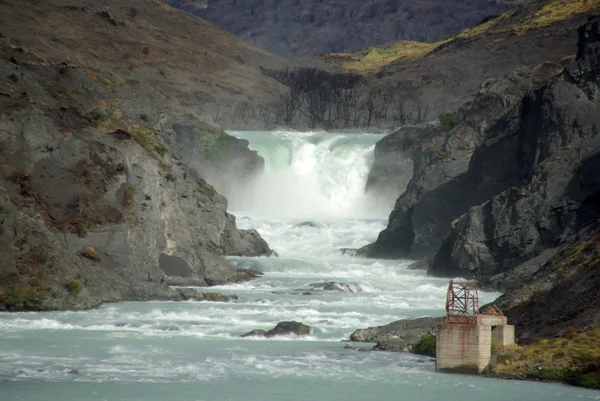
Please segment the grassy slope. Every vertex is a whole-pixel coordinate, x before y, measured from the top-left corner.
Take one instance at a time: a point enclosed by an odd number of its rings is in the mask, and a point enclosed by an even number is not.
[[[364,73],[373,73],[378,71],[383,67],[392,63],[418,59],[434,53],[443,47],[451,46],[453,42],[466,39],[475,39],[491,33],[513,33],[520,36],[526,31],[549,26],[554,23],[580,15],[600,12],[600,0],[538,0],[515,8],[497,17],[459,33],[439,42],[433,43],[426,43],[407,41],[394,42],[383,46],[370,48],[358,53],[336,53],[324,55],[324,59],[348,71]]]
[[[497,351],[491,366],[490,373],[499,377],[513,379],[523,379],[549,381],[558,381],[589,388],[600,389],[600,329],[598,328],[579,333],[576,329],[570,329],[565,332],[562,337],[551,339],[543,339],[534,344],[523,346],[511,346]]]
[[[215,115],[221,112],[229,114],[236,103],[245,102],[267,103],[281,90],[280,85],[260,73],[259,65],[286,65],[284,60],[257,48],[210,23],[154,0],[131,0],[126,5],[116,0],[78,2],[15,0],[8,2],[0,2],[0,42],[14,48],[20,48],[38,56],[44,63],[57,65],[64,62],[93,71],[106,78],[105,83],[118,85],[134,83],[153,86],[168,98],[176,98],[178,113]],[[106,7],[118,26],[101,14]]]

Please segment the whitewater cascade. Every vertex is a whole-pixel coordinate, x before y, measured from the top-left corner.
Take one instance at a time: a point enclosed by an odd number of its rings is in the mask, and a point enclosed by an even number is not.
[[[284,131],[266,132],[230,131],[231,135],[248,140],[250,149],[257,151],[265,160],[265,174],[256,177],[245,186],[226,194],[230,202],[230,209],[264,216],[281,217],[318,218],[327,217],[386,218],[390,210],[373,196],[365,195],[364,190],[368,174],[373,161],[373,152],[375,144],[384,135],[357,133],[339,134],[323,132],[290,132]]]

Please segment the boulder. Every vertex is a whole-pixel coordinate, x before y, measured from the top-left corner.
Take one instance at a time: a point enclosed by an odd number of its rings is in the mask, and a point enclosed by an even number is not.
[[[378,350],[387,351],[409,352],[412,345],[418,341],[424,334],[436,334],[440,325],[442,324],[444,318],[423,317],[425,318],[399,320],[384,326],[372,327],[364,329],[359,329],[350,335],[350,341],[359,342],[371,342],[376,343],[374,349]]]
[[[235,295],[227,295],[219,293],[206,293],[200,292],[193,288],[178,288],[184,300],[206,301],[215,302],[229,302],[233,300],[237,300],[239,298]]]
[[[283,322],[279,322],[273,329],[267,331],[258,329],[252,331],[241,336],[243,337],[256,336],[268,337],[283,336],[287,335],[294,334],[298,336],[302,336],[310,334],[311,328],[307,325],[300,322],[292,321],[287,321]]]

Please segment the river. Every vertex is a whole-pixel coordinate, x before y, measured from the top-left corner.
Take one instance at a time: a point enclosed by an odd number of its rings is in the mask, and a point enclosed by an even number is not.
[[[343,341],[357,328],[386,324],[397,319],[443,315],[447,280],[427,277],[422,271],[408,270],[409,261],[370,260],[341,255],[340,248],[356,248],[373,241],[384,227],[391,205],[381,205],[363,194],[375,143],[382,135],[355,133],[338,134],[274,132],[231,132],[244,139],[266,159],[266,172],[238,193],[229,193],[230,207],[242,228],[256,228],[280,257],[274,258],[232,258],[237,264],[263,270],[264,276],[251,282],[217,287],[210,290],[240,296],[232,303],[156,302],[112,304],[84,312],[0,313],[0,400],[138,400],[142,401],[193,400],[390,400],[417,401],[544,400],[600,400],[600,393],[557,384],[497,380],[471,376],[436,374],[431,358],[402,353],[366,352],[345,349]],[[311,335],[304,338],[289,337],[266,339],[239,337],[252,329],[268,329],[284,319],[301,321],[313,327]],[[347,283],[345,291],[323,291],[313,285],[329,281]],[[481,293],[481,303],[493,300],[499,294]],[[78,374],[68,373],[77,368]]]

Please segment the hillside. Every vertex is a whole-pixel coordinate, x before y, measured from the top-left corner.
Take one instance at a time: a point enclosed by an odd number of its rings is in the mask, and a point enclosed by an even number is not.
[[[576,29],[591,15],[600,11],[600,0],[537,0],[513,8],[497,17],[435,43],[426,43],[401,41],[351,54],[328,54],[321,57],[334,68],[342,71],[355,72],[368,75],[372,86],[382,91],[390,92],[394,102],[412,113],[416,113],[418,108],[427,110],[427,119],[435,119],[440,113],[453,112],[462,104],[472,100],[481,85],[489,78],[498,78],[516,68],[531,67],[546,61],[557,61],[564,57],[571,57],[575,55]],[[388,113],[399,113],[392,108]]]
[[[480,21],[487,16],[503,12],[522,0],[445,0],[378,0],[367,2],[357,0],[347,1],[298,1],[282,0],[274,1],[252,0],[225,1],[211,0],[163,0],[164,2],[211,21],[260,47],[277,54],[289,56],[314,55],[322,53],[356,51],[363,48],[396,40],[407,40],[431,42],[440,40]]]
[[[33,7],[25,0],[0,3],[0,38],[3,44],[35,53],[42,63],[54,64],[65,63],[98,72],[117,89],[124,86],[148,85],[176,102],[166,102],[166,112],[199,117],[212,116],[225,124],[229,122],[236,104],[249,101],[260,104],[271,101],[279,90],[279,85],[261,74],[258,67],[262,65],[274,66],[287,65],[284,60],[259,49],[205,21],[152,0],[135,0],[125,5],[116,1],[59,2],[53,1],[40,3]]]
[[[227,200],[216,191],[263,170],[263,160],[247,144],[204,122],[212,118],[227,123],[239,102],[268,102],[280,91],[280,84],[262,75],[258,67],[263,62],[276,65],[282,60],[256,48],[209,23],[152,0],[132,0],[126,7],[115,1],[91,1],[70,4],[59,1],[20,0],[0,3],[0,250],[0,309],[85,309],[107,301],[162,299],[182,299],[186,296],[169,288],[167,283],[191,283],[203,286],[252,278],[254,273],[238,270],[224,255],[270,255],[270,249],[255,230],[237,230],[235,217],[227,213]]]
[[[473,100],[460,107],[450,122],[422,126],[416,137],[414,127],[402,128],[385,141],[396,146],[376,155],[375,165],[394,155],[402,161],[413,159],[414,176],[396,202],[386,229],[380,233],[376,242],[358,252],[373,257],[425,259],[430,275],[442,277],[476,277],[482,287],[506,293],[498,302],[517,327],[517,334],[523,341],[557,335],[572,326],[578,329],[588,329],[596,326],[600,320],[598,305],[600,278],[598,267],[599,200],[600,122],[599,82],[600,70],[600,18],[592,17],[576,31],[578,42],[573,47],[575,59],[544,63],[532,68],[518,68],[501,78],[490,80],[483,85]],[[379,168],[373,172],[377,182],[393,181],[393,170]]]

